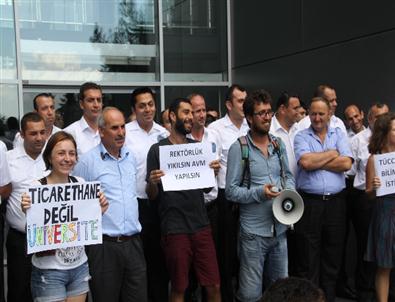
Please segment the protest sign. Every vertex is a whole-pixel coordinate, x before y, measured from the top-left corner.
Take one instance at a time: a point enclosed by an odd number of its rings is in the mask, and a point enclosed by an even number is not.
[[[376,191],[376,196],[380,196],[395,193],[395,152],[388,153],[375,155],[374,154],[374,159],[376,174],[380,179],[381,185]]]
[[[102,243],[102,237],[101,210],[99,202],[100,182],[80,182],[78,183],[70,183],[51,185],[39,185],[30,187],[28,191],[31,201],[31,208],[27,210],[26,216],[27,224],[26,230],[28,254],[53,249]]]
[[[165,174],[161,179],[164,191],[174,191],[195,189],[213,187],[215,186],[215,179],[214,170],[209,167],[209,163],[216,159],[216,145],[209,143],[191,143],[187,144],[183,144],[160,146],[160,168]]]

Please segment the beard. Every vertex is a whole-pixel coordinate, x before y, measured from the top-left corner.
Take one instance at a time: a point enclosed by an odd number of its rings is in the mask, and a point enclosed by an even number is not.
[[[190,130],[185,128],[185,125],[183,120],[177,118],[176,122],[175,123],[175,130],[179,133],[183,135],[186,135],[190,133],[192,131]]]
[[[262,127],[258,127],[255,125],[253,125],[252,128],[253,132],[254,132],[261,135],[268,135],[268,134],[270,130],[270,126],[266,131],[266,129]]]

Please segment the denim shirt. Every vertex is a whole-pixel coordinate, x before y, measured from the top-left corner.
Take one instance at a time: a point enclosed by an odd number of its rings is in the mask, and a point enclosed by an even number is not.
[[[141,232],[141,226],[139,222],[138,207],[136,191],[136,162],[131,151],[127,147],[122,147],[119,158],[115,158],[109,154],[102,143],[83,155],[74,169],[73,175],[81,176],[87,181],[101,181],[101,189],[104,193],[108,201],[109,205],[108,209],[104,214],[102,218],[102,225],[103,233],[110,236],[131,235]]]
[[[322,143],[319,137],[314,132],[313,128],[311,127],[297,133],[294,142],[294,147],[296,160],[299,161],[303,154],[315,152],[323,152],[329,150],[337,150],[341,156],[346,156],[352,158],[352,154],[348,139],[347,137],[341,129],[328,127],[328,130],[324,142]],[[297,189],[308,193],[321,195],[334,194],[339,192],[345,188],[345,176],[343,172],[338,172],[328,171],[320,169],[309,171],[302,169],[299,164],[296,178],[297,182]]]
[[[284,171],[283,172],[285,178],[283,181],[285,188],[282,187],[280,158],[271,142],[268,146],[268,155],[267,159],[253,142],[250,133],[247,134],[247,142],[249,151],[250,173],[250,188],[248,188],[245,181],[241,184],[242,177],[244,166],[242,160],[241,147],[238,141],[232,144],[228,156],[228,165],[226,179],[226,186],[225,191],[227,199],[236,202],[240,204],[240,227],[243,232],[269,237],[280,234],[286,231],[287,227],[276,220],[273,215],[272,206],[273,199],[267,199],[264,193],[264,185],[268,184],[272,184],[281,189],[289,189],[294,190],[294,178],[289,168],[288,161],[284,144],[279,138],[275,138],[280,145],[279,154],[282,159]]]

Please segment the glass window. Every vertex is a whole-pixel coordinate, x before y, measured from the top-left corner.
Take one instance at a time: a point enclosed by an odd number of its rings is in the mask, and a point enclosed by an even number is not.
[[[10,117],[16,117],[18,118],[19,109],[18,100],[18,89],[17,85],[13,84],[0,84],[0,119],[4,119],[5,120]]]
[[[43,92],[51,93],[54,97],[55,101],[55,107],[57,115],[57,126],[63,129],[75,121],[81,118],[82,114],[82,110],[80,109],[77,91],[73,92],[69,91],[66,92],[52,91],[50,87],[48,90],[45,90],[25,92],[23,96],[24,108],[24,114],[33,110],[33,100],[36,95]],[[103,90],[103,100],[104,106],[111,106],[116,107],[123,112],[127,121],[131,114],[131,109],[130,98],[133,88],[128,89],[128,91],[110,92],[107,93],[105,87]],[[157,114],[158,116],[160,109],[160,89],[155,87],[151,87],[156,94]]]
[[[158,80],[158,34],[156,18],[156,0],[53,0],[49,1],[39,0],[22,0],[17,2],[19,11],[22,61],[22,75],[24,80],[31,80],[86,81],[107,82],[154,81]]]
[[[0,35],[1,39],[0,48],[0,79],[17,79],[16,64],[16,57],[15,34],[14,22],[13,1],[11,0],[0,0]]]
[[[214,82],[225,81],[228,79],[227,70],[227,39],[226,0],[214,1],[216,0],[187,0],[183,1],[173,0],[163,0],[163,22],[164,44],[164,64],[165,80],[172,81],[193,81]]]
[[[225,111],[222,105],[224,102],[225,95],[228,88],[226,87],[198,87],[186,86],[184,87],[177,86],[173,87],[166,87],[165,89],[166,99],[165,104],[167,109],[171,102],[175,99],[181,97],[187,97],[192,94],[197,93],[202,95],[205,99],[206,104],[206,108],[210,107],[216,109],[220,114],[220,116],[223,116]]]

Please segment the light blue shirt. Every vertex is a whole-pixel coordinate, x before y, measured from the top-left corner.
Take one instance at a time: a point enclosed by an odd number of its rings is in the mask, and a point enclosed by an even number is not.
[[[311,126],[303,131],[298,132],[294,140],[294,147],[297,163],[304,154],[309,153],[324,152],[330,150],[337,150],[341,156],[344,156],[352,158],[352,153],[350,148],[348,139],[343,131],[339,128],[333,128],[329,127],[323,144]],[[334,194],[339,192],[345,188],[345,176],[343,172],[334,172],[320,169],[309,171],[302,169],[299,163],[298,165],[296,180],[296,185],[297,189],[308,193],[321,195]]]
[[[139,222],[137,197],[136,192],[136,162],[131,151],[125,147],[122,147],[119,158],[115,158],[109,154],[102,143],[83,155],[79,160],[74,169],[74,175],[82,177],[87,181],[101,181],[101,189],[104,193],[109,203],[109,207],[102,217],[102,225],[103,233],[110,236],[131,235],[141,232],[141,226]]]
[[[283,182],[285,187],[283,188],[281,182],[281,169],[279,157],[275,151],[273,144],[269,144],[268,149],[268,155],[267,159],[253,142],[249,133],[247,136],[247,142],[249,150],[250,174],[251,174],[250,188],[248,188],[245,182],[241,184],[242,177],[244,166],[242,163],[241,146],[237,140],[229,149],[225,191],[227,199],[240,203],[240,225],[242,230],[247,233],[259,235],[265,237],[272,237],[275,229],[277,235],[286,231],[287,227],[274,219],[272,208],[273,199],[267,199],[264,194],[264,185],[269,184],[273,184],[280,189],[289,189],[294,190],[294,179],[288,165],[288,161],[285,147],[281,139],[277,138],[280,145],[279,153],[283,162],[283,173],[285,178]]]

